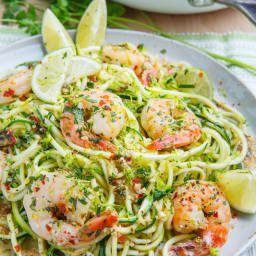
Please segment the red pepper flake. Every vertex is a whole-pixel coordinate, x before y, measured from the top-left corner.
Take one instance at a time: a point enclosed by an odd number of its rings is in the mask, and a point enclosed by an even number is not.
[[[29,118],[30,120],[36,123],[40,123],[40,119],[38,118],[34,115],[30,115]]]
[[[10,189],[10,185],[8,184],[4,184],[4,185],[7,191],[8,190],[9,192]]]
[[[122,234],[118,234],[118,242],[123,243],[126,241],[126,236]]]
[[[125,160],[128,162],[132,161],[132,157],[131,156],[127,156],[126,158],[125,156]]]
[[[242,151],[242,147],[243,146],[239,145],[237,146],[237,150],[241,152]]]
[[[142,181],[137,175],[136,178],[135,176],[132,180],[132,184],[133,182],[132,187],[134,192],[137,193],[139,198],[143,196],[145,194],[141,193],[138,193],[138,191],[136,191],[135,186],[137,184],[141,184],[141,186],[143,182]]]
[[[90,80],[93,82],[96,82],[97,80],[95,75],[91,75],[93,76],[90,76]]]
[[[175,192],[172,199],[174,200],[178,195],[178,194],[179,193]]]
[[[14,145],[16,144],[16,139],[12,132],[12,131],[8,128],[3,130],[0,132],[1,141],[0,139],[0,148],[1,148]]]
[[[110,180],[110,184],[113,186],[118,186],[119,184],[117,180],[118,179],[113,178],[115,179]]]
[[[199,74],[199,78],[203,78],[203,72],[200,72]]]
[[[46,175],[44,173],[43,178],[41,182],[43,183],[41,184],[45,184]]]
[[[14,246],[16,252],[20,252],[21,250],[21,246],[19,245],[15,245],[17,246]]]
[[[213,217],[218,218],[218,212],[214,212]]]
[[[105,95],[101,98],[108,99],[109,99],[109,95]]]
[[[47,223],[45,226],[48,232],[50,232],[52,229]]]
[[[6,97],[10,97],[14,95],[15,91],[10,88],[8,90],[4,91],[3,96]]]
[[[134,184],[142,184],[142,180],[137,176],[133,178],[132,181]]]
[[[234,212],[232,212],[232,217],[233,219],[237,218],[238,214]]]
[[[139,195],[138,193],[138,198],[142,198],[144,195],[144,193],[140,193]]]
[[[64,203],[59,203],[58,206],[61,213],[66,214],[68,211],[67,205]]]
[[[99,105],[101,106],[105,104],[106,102],[104,100],[100,100]]]
[[[114,153],[110,155],[112,156],[109,157],[109,160],[116,160],[117,159],[117,155]]]
[[[70,239],[69,242],[73,245],[75,245],[75,241]]]

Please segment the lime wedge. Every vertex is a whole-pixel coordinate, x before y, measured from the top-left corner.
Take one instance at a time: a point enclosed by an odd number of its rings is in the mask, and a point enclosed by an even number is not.
[[[233,171],[228,171],[219,175],[218,174],[218,179],[217,183],[224,192],[230,204],[233,208],[242,212],[252,214],[256,213],[256,174],[248,170],[237,170]]]
[[[36,96],[42,100],[46,102],[53,103],[57,102],[57,99],[61,92],[61,89],[65,81],[66,75],[73,53],[73,50],[70,46],[69,48],[65,48],[57,50],[45,56],[42,60],[36,67],[33,73],[32,80],[32,89]]]
[[[76,49],[75,51],[75,46],[70,36],[64,27],[60,22],[58,19],[50,9],[48,9],[44,12],[42,26],[42,31],[43,41],[46,49],[48,53],[49,53],[58,49],[64,48],[67,47],[71,47],[73,50],[75,55]]]
[[[86,76],[95,74],[96,73],[100,70],[101,66],[100,64],[95,61],[85,57],[77,56],[73,56],[71,59],[67,73],[67,75],[71,81],[76,81],[81,78]]]
[[[105,35],[107,23],[107,11],[106,4],[105,0],[94,0],[89,6],[83,15],[80,22],[78,26],[76,37],[76,42],[80,48],[86,48],[90,46],[99,46],[103,44],[105,39]]]
[[[213,87],[211,82],[207,74],[203,71],[197,68],[188,68],[178,73],[175,79],[179,90],[185,92],[196,94],[212,99],[213,97]]]

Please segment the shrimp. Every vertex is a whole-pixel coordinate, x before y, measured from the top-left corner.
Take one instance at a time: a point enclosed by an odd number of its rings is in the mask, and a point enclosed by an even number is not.
[[[24,96],[30,92],[31,90],[31,83],[32,71],[30,70],[19,70],[18,72],[11,75],[5,79],[1,81],[0,82],[0,104],[5,104],[10,103],[14,101],[18,98]]]
[[[219,248],[225,244],[229,231],[229,224],[231,217],[231,212],[229,204],[224,195],[224,194],[215,183],[208,182],[204,181],[192,180],[188,182],[188,183],[177,188],[173,195],[173,204],[174,214],[172,222],[174,230],[180,233],[189,233],[196,232],[203,238],[199,241],[192,241],[171,247],[169,255],[173,256],[175,252],[184,252],[176,255],[190,255],[199,256],[208,255],[210,252],[210,247]],[[186,252],[192,252],[195,254],[186,254]]]
[[[92,89],[83,92],[68,101],[65,105],[64,111],[60,123],[61,129],[64,136],[67,140],[80,146],[86,148],[94,148],[99,150],[115,152],[118,148],[109,141],[118,136],[125,124],[126,118],[126,112],[121,99],[117,95],[101,90]]]
[[[119,45],[105,45],[102,50],[103,61],[106,62],[115,64],[124,65],[128,67],[133,69],[138,77],[139,77],[143,85],[148,86],[149,86],[152,81],[158,79],[158,74],[157,70],[151,62],[149,57],[145,55],[142,54],[139,50],[131,49],[130,48],[128,44],[123,44]]]
[[[141,122],[142,126],[150,137],[153,139],[153,143],[147,147],[152,150],[158,150],[167,149],[173,147],[177,148],[188,145],[199,140],[201,136],[201,131],[200,122],[194,114],[189,110],[184,102],[180,100],[172,99],[151,99],[145,107],[143,108],[141,116]]]
[[[79,247],[85,244],[93,241],[97,242],[96,239],[107,234],[107,231],[118,221],[118,214],[113,210],[106,210],[91,218],[90,217],[92,193],[88,187],[81,186],[73,178],[69,178],[63,173],[54,172],[50,173],[45,172],[38,177],[31,187],[31,192],[24,196],[23,203],[28,217],[29,223],[33,231],[40,237],[61,247]]]

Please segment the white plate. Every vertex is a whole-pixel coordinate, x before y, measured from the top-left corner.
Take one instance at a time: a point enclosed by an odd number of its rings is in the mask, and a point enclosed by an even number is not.
[[[184,45],[178,42],[163,38],[152,34],[132,31],[112,30],[108,30],[106,40],[107,42],[118,43],[127,41],[136,44],[144,43],[144,44],[152,53],[160,55],[160,50],[165,49],[168,51],[162,56],[175,61],[186,61],[197,67],[201,68],[207,72],[215,87],[220,86],[218,82],[222,81],[224,89],[229,96],[223,100],[227,101],[229,104],[233,104],[246,116],[248,126],[255,130],[250,132],[255,135],[256,131],[256,117],[255,113],[256,99],[253,95],[240,80],[235,77],[227,68],[217,62],[212,58],[190,47]],[[44,52],[41,36],[36,36],[18,42],[5,48],[0,49],[0,73],[4,72],[18,64],[29,61],[42,59]],[[221,251],[222,256],[240,255],[247,248],[256,240],[256,236],[254,234],[256,231],[256,216],[252,215],[238,214],[238,217],[232,220],[233,229],[231,230],[228,241]],[[74,31],[72,31],[70,35],[74,36]]]
[[[217,10],[225,8],[225,6],[219,4],[215,4],[211,6],[205,7],[194,7],[189,4],[187,0],[113,0],[115,1],[123,4],[127,6],[147,11],[157,12],[162,13],[183,14],[199,13],[204,12],[208,12]]]

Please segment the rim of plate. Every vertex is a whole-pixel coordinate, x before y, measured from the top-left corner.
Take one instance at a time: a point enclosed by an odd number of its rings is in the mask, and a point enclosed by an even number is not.
[[[256,100],[256,96],[248,89],[243,81],[242,81],[231,72],[224,64],[220,63],[217,61],[212,57],[204,53],[199,50],[175,40],[162,37],[153,33],[145,32],[131,30],[113,29],[107,29],[107,33],[113,33],[113,32],[122,34],[123,33],[129,34],[134,36],[138,35],[148,37],[154,38],[162,41],[166,41],[166,43],[172,41],[172,43],[189,49],[196,52],[201,55],[205,57],[208,61],[214,62],[214,64],[224,69],[232,79],[234,79],[240,84],[241,84],[248,93],[252,95],[255,100]],[[0,58],[2,53],[8,51],[9,48],[21,46],[28,41],[31,41],[36,39],[38,40],[42,38],[41,34],[33,36],[32,36],[19,40],[18,41],[13,43],[8,46],[0,48]],[[234,256],[238,256],[245,252],[256,240],[256,233],[254,233],[249,239],[239,250],[239,251],[234,254]],[[77,31],[74,29],[70,30],[68,30],[69,34],[73,34]],[[43,42],[42,45],[43,47]]]

